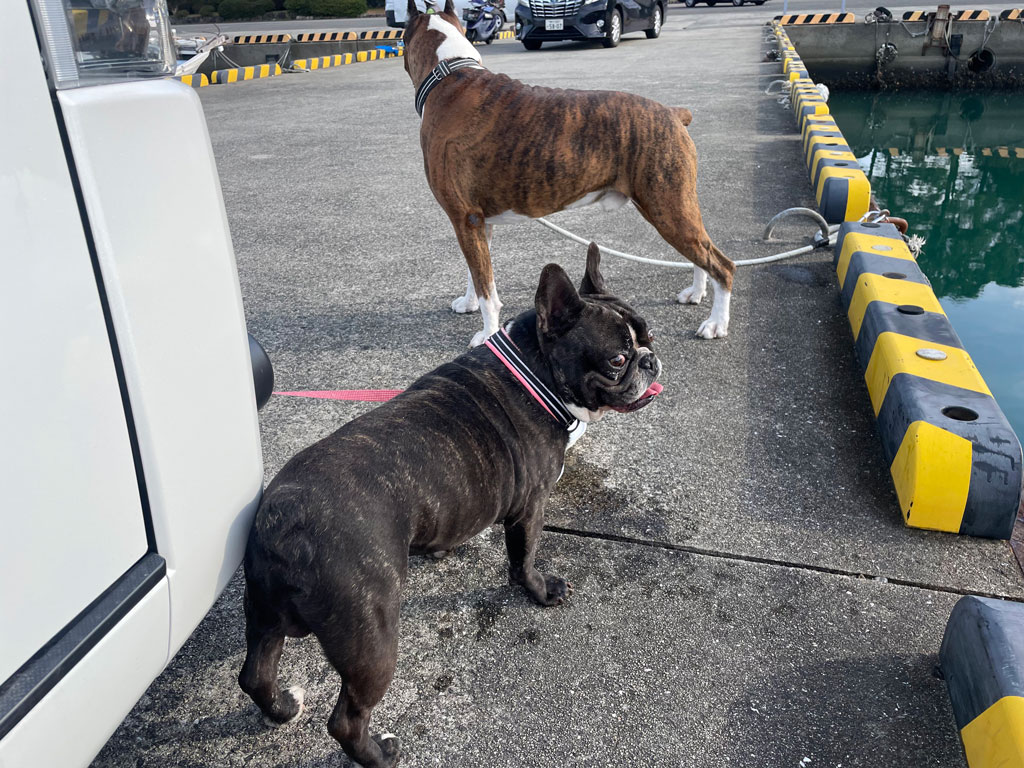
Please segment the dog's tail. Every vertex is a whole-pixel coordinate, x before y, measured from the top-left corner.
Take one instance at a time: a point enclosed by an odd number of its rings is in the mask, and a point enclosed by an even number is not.
[[[685,108],[673,107],[673,111],[682,124],[688,126],[692,120],[692,115],[691,111]]]

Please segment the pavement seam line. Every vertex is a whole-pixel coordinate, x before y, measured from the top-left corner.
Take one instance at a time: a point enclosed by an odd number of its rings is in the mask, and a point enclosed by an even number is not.
[[[886,583],[928,591],[964,596],[975,596],[1020,603],[1024,603],[1024,597],[1014,597],[991,592],[974,591],[910,580],[897,577],[880,576],[837,568],[795,562],[729,552],[686,545],[648,540],[615,534],[594,532],[551,525],[545,525],[543,531],[556,534],[628,544],[725,560],[731,560],[801,570],[862,580],[878,582],[884,578]]]

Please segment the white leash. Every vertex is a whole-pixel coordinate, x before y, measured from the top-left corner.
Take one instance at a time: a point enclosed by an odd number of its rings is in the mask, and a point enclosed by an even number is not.
[[[778,219],[792,213],[811,214],[822,220],[819,224],[828,234],[827,242],[820,241],[810,245],[770,256],[732,262],[737,266],[748,266],[771,263],[791,258],[808,253],[818,248],[834,245],[838,226],[826,224],[817,213],[806,209],[787,209],[772,219],[765,234],[767,238]],[[670,261],[641,257],[598,245],[600,251],[604,254],[655,266],[683,269],[694,269],[694,264],[687,261]],[[581,237],[543,218],[537,218],[536,221],[563,236],[585,246],[590,244],[590,240]]]

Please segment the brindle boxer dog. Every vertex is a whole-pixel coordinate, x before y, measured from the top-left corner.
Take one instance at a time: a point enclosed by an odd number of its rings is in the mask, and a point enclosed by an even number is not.
[[[417,90],[416,107],[422,113],[421,142],[427,179],[435,196],[450,219],[467,262],[469,277],[466,293],[452,302],[453,311],[464,314],[482,308],[484,328],[470,343],[475,347],[498,330],[501,305],[495,285],[489,249],[493,225],[544,216],[566,209],[597,203],[609,211],[631,202],[669,244],[695,265],[692,286],[677,294],[681,303],[700,303],[705,294],[708,273],[715,285],[713,309],[696,333],[703,338],[726,337],[734,265],[710,240],[703,226],[696,191],[696,152],[686,127],[693,117],[687,109],[667,107],[651,100],[622,92],[565,90],[530,86],[482,67],[477,49],[465,37],[451,0],[447,0],[443,11],[419,12],[414,0],[408,0],[404,66]]]

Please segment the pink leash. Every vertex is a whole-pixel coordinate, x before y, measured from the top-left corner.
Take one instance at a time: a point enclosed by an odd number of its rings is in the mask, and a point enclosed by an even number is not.
[[[276,391],[273,395],[333,400],[380,402],[386,402],[399,394],[404,390],[330,390],[326,391]]]

